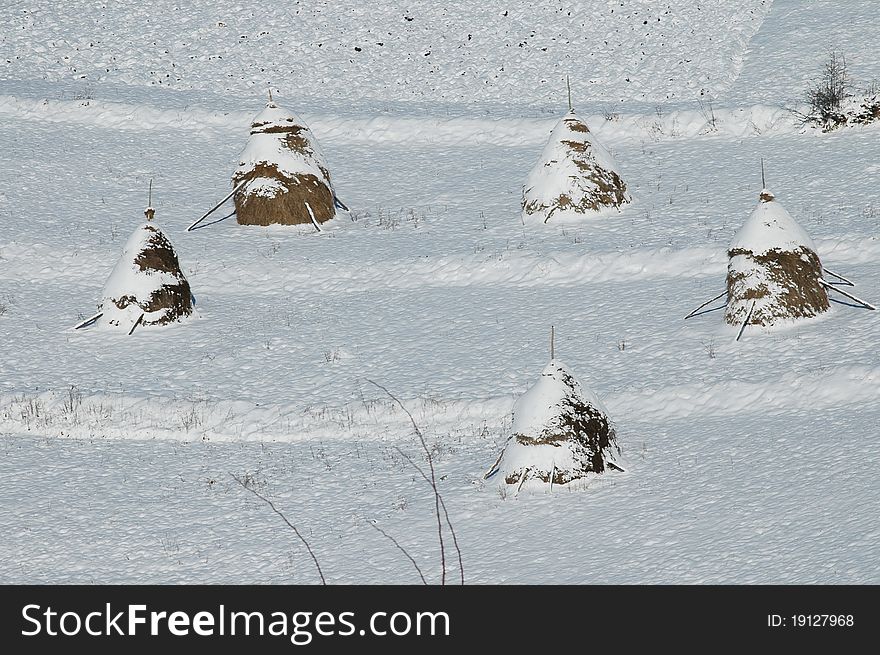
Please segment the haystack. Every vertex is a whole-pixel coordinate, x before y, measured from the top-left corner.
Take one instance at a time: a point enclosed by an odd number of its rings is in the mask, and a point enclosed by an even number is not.
[[[240,162],[232,178],[234,189],[245,183],[233,196],[238,223],[247,225],[294,224],[320,224],[333,218],[335,214],[334,195],[329,174],[314,136],[302,121],[270,100],[265,109],[253,119],[249,141],[240,156]]]
[[[523,188],[522,210],[524,220],[539,220],[545,223],[552,217],[561,220],[592,215],[608,210],[619,210],[621,206],[630,201],[626,185],[619,174],[617,165],[610,153],[596,140],[585,123],[571,110],[555,126],[539,160],[529,174]]]
[[[183,319],[191,314],[193,302],[190,286],[182,271],[175,251],[169,239],[152,221],[154,211],[150,208],[146,209],[147,222],[138,227],[125,244],[122,254],[112,271],[104,287],[98,314],[77,326],[82,327],[99,320],[104,324],[131,332],[137,327],[159,326]]]
[[[724,318],[728,324],[768,326],[781,322],[815,316],[829,310],[828,295],[822,281],[823,268],[812,240],[768,190],[761,191],[758,205],[735,236],[728,249],[727,304]]]
[[[619,452],[615,432],[599,399],[576,379],[566,365],[552,358],[536,383],[517,400],[514,407],[512,435],[495,465],[487,473],[486,478],[496,477],[500,484],[521,486],[528,481],[538,484],[565,485],[611,469],[622,470],[614,461]]]

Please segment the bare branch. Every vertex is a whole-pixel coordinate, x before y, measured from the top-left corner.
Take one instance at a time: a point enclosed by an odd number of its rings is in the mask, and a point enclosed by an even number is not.
[[[385,387],[372,380],[365,378],[367,382],[372,384],[386,393],[404,412],[409,417],[410,421],[426,455],[430,470],[430,481],[435,497],[435,508],[437,520],[438,538],[440,547],[441,563],[441,585],[445,585],[446,581],[446,572],[445,549],[443,537],[442,522],[440,514],[440,496],[436,481],[436,474],[433,463],[433,457],[428,447],[424,436],[414,418],[399,399]]]
[[[317,558],[310,545],[293,523],[290,522],[284,514],[276,507],[272,501],[259,493],[238,476],[234,474],[229,474],[241,487],[250,492],[269,506],[287,525],[296,535],[306,548],[314,563],[323,586],[327,584]]]
[[[461,584],[465,585],[465,580],[461,550],[458,543],[456,533],[452,525],[443,497],[438,493],[441,507],[444,513],[446,523],[450,531],[457,554],[459,566]],[[402,451],[399,447],[395,446],[395,450],[417,471],[428,484],[431,484],[431,480],[412,458]]]
[[[384,531],[377,525],[371,521],[368,521],[369,524],[394,544],[407,558],[412,563],[424,585],[428,584],[416,560],[397,542],[395,538]]]

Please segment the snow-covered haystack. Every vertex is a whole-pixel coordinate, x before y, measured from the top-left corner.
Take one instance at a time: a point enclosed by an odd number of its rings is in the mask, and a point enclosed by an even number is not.
[[[727,303],[725,319],[728,324],[769,326],[779,322],[815,316],[828,310],[829,302],[826,290],[820,281],[823,270],[815,246],[809,236],[766,188],[761,193],[758,205],[735,236],[728,250]]]
[[[545,223],[555,214],[560,218],[595,214],[608,209],[618,209],[630,200],[626,185],[618,172],[618,167],[612,156],[594,137],[585,123],[579,119],[572,109],[554,127],[539,160],[529,174],[523,188],[522,210],[524,220],[539,220]]]
[[[152,221],[153,210],[148,208],[146,212],[148,221],[137,228],[125,244],[122,254],[104,286],[99,317],[103,323],[132,332],[136,326],[159,326],[183,319],[192,313],[192,296],[189,284],[181,270],[176,253],[168,237]]]
[[[516,401],[514,408],[512,435],[499,459],[485,477],[491,478],[497,475],[499,483],[519,486],[528,481],[551,484],[567,484],[610,469],[623,470],[613,462],[619,453],[615,432],[599,399],[576,379],[565,364],[553,359],[542,371],[539,380]]]
[[[300,119],[271,101],[253,120],[249,140],[239,159],[240,163],[232,178],[234,189],[245,183],[234,195],[237,223],[251,225],[289,224],[320,224],[333,218],[335,214],[334,196],[328,171],[314,136]]]

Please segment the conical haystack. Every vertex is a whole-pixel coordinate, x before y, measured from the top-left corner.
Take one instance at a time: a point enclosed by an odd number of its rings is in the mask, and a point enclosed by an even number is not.
[[[512,435],[496,464],[487,474],[487,478],[496,476],[501,484],[519,485],[529,481],[560,485],[583,479],[591,474],[601,474],[609,468],[623,470],[613,462],[619,453],[615,432],[599,399],[576,379],[565,364],[553,359],[542,371],[539,380],[518,399],[514,407]]]
[[[538,220],[546,223],[552,216],[556,220],[594,214],[609,209],[618,209],[624,204],[630,202],[626,185],[618,172],[618,167],[612,156],[594,137],[585,123],[579,119],[572,110],[560,120],[553,130],[539,160],[529,174],[523,188],[522,210],[524,220]]]
[[[180,320],[192,314],[192,296],[189,284],[182,272],[177,256],[171,243],[165,234],[151,222],[146,222],[136,229],[125,245],[121,256],[111,273],[104,287],[100,310],[102,323],[130,331],[136,326],[157,326]],[[152,209],[147,209],[148,220],[152,218]]]
[[[778,322],[816,316],[830,308],[827,292],[820,282],[823,270],[815,246],[809,236],[766,188],[761,194],[758,205],[735,236],[728,250],[727,303],[725,319],[728,324],[768,326]]]
[[[246,185],[233,195],[238,223],[247,225],[294,224],[320,224],[335,216],[334,196],[329,174],[313,134],[297,117],[270,101],[264,110],[254,118],[248,143],[240,156],[240,164],[231,178],[235,189],[244,181]]]

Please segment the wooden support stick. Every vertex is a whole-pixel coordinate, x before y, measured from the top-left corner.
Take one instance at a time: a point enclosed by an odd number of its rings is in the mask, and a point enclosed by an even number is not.
[[[698,311],[704,307],[728,294],[726,290],[724,292],[706,302],[702,304],[683,318],[686,320],[694,316]]]
[[[504,446],[502,449],[494,463],[483,476],[483,479],[488,479],[498,471],[498,466],[504,454]],[[508,441],[513,437],[509,437]],[[506,442],[505,445],[506,448]]]
[[[306,208],[309,214],[312,223],[318,232],[321,232],[322,230],[316,220],[314,215],[308,202],[304,202]]]
[[[132,327],[128,334],[129,336],[132,335],[135,330],[142,322],[145,314],[143,312],[138,319],[136,321]]]
[[[856,286],[853,282],[842,276],[831,271],[823,266],[823,271],[828,274],[842,281],[849,286]]]
[[[523,473],[519,482],[516,493],[519,493],[520,490],[526,480],[528,475],[531,470],[531,468],[527,468]]]
[[[553,325],[551,325],[550,346],[551,360],[555,359],[555,329]]]
[[[756,302],[756,300],[753,300],[752,304],[748,313],[740,328],[739,332],[736,338],[737,343],[739,341],[752,315]]]
[[[77,330],[92,324],[103,316],[103,311],[101,311],[79,323],[75,325],[73,329]]]
[[[820,278],[819,281],[826,289],[833,290],[850,299],[860,304],[866,308],[870,310],[876,310],[877,308],[869,303],[858,298],[853,295],[846,292],[835,286],[828,283],[824,280]]]
[[[253,178],[245,179],[240,183],[224,198],[201,217],[187,228],[187,232],[191,231],[210,215],[231,198],[239,191],[245,187]]]

